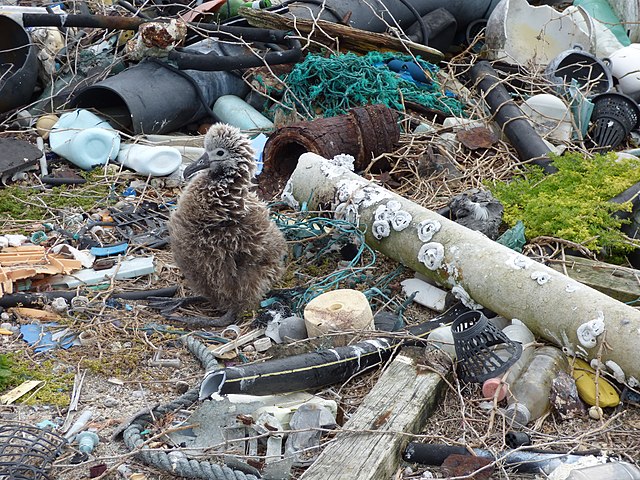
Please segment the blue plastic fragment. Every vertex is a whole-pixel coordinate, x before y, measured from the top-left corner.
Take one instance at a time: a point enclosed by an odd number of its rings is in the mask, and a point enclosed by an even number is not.
[[[32,346],[36,346],[34,350],[37,353],[47,351],[57,347],[67,349],[74,345],[76,338],[76,334],[72,333],[65,335],[56,334],[55,339],[50,327],[60,326],[56,323],[46,323],[42,324],[34,323],[30,324],[21,325],[20,330],[23,340]]]
[[[97,257],[102,257],[112,255],[122,254],[126,253],[128,247],[128,243],[124,241],[124,243],[102,247],[91,247],[90,252],[93,255]]]

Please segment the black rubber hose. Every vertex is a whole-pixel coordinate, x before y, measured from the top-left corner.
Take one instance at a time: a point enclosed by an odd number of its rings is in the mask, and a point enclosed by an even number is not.
[[[294,63],[302,58],[301,44],[297,39],[289,38],[285,41],[290,48],[282,52],[269,52],[262,57],[253,55],[234,56],[234,57],[211,54],[199,54],[187,53],[178,49],[172,50],[168,56],[169,61],[175,62],[178,68],[184,70],[189,69],[203,71],[227,71],[239,69],[244,69],[262,66],[265,64],[274,65]]]
[[[471,68],[470,73],[472,82],[482,95],[484,100],[488,105],[496,121],[515,148],[520,159],[524,161],[529,161],[543,168],[546,173],[552,173],[557,171],[548,157],[550,150],[543,140],[538,134],[518,106],[512,99],[507,90],[501,83],[497,73],[488,61],[479,61]]]
[[[521,473],[548,474],[560,465],[576,463],[585,457],[580,455],[560,453],[524,450],[507,450],[497,455],[505,465]],[[475,455],[495,462],[496,458],[490,451],[482,449],[472,449],[473,454],[465,447],[440,444],[427,444],[415,442],[410,442],[402,454],[403,459],[408,462],[429,465],[441,465],[448,456],[453,454],[464,455]]]
[[[449,324],[469,309],[458,303],[442,314],[428,322],[409,328],[409,334],[415,338],[392,337],[372,339],[348,346],[322,350],[259,363],[215,370],[207,374],[203,380],[200,392],[200,399],[208,398],[213,393],[226,394],[237,393],[259,395],[266,395],[321,388],[332,384],[341,383],[373,366],[387,361],[397,350],[401,344],[418,343],[420,338],[425,338],[430,332],[444,324]]]
[[[37,293],[22,293],[8,294],[0,297],[0,307],[5,308],[9,308],[21,305],[27,307],[45,304],[56,298],[63,298],[68,301],[70,301],[77,296],[85,292],[79,292],[75,291],[57,291]],[[176,286],[165,288],[141,291],[114,293],[110,297],[127,300],[135,300],[144,299],[150,297],[173,297],[179,288]]]
[[[422,36],[421,43],[424,45],[428,45],[429,35],[430,32],[427,28],[423,18],[413,5],[407,0],[399,0],[403,5],[408,8],[415,17],[420,29]]]

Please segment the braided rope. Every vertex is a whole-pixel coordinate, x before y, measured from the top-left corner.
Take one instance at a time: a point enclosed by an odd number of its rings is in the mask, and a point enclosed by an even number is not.
[[[168,403],[157,407],[153,410],[153,414],[144,414],[139,417],[126,428],[123,434],[124,444],[131,450],[140,449],[136,456],[143,462],[179,477],[212,480],[257,480],[256,476],[218,464],[207,461],[200,461],[177,456],[173,457],[162,451],[151,451],[144,448],[145,441],[142,437],[142,433],[150,422],[171,412],[193,405],[199,399],[199,386],[189,390],[179,397]],[[190,352],[198,359],[207,371],[214,369],[217,365],[217,360],[204,344],[193,337],[183,337],[182,341]]]

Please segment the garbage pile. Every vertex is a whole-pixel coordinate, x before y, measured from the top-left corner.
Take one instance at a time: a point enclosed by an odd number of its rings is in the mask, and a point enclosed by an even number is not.
[[[237,479],[468,478],[640,478],[640,361],[635,351],[640,332],[639,240],[640,134],[640,3],[614,0],[338,1],[263,0],[38,2],[8,1],[0,7],[0,472],[11,478]]]

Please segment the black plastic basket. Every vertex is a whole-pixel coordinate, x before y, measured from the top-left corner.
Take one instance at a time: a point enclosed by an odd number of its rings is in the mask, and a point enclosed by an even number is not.
[[[625,95],[617,93],[606,93],[597,96],[592,99],[594,107],[591,117],[591,126],[589,134],[592,143],[598,150],[605,151],[609,151],[614,149],[624,141],[632,130],[638,128],[640,121],[640,109],[634,100]]]
[[[490,323],[486,317],[479,311],[468,311],[456,318],[452,325],[452,331],[461,379],[466,382],[480,383],[490,378],[496,377],[503,373],[520,358],[522,347],[520,343],[511,341],[503,332]],[[502,352],[506,352],[509,356],[503,359],[494,352],[495,348],[500,348]]]
[[[52,432],[29,425],[11,422],[0,426],[0,480],[47,480],[51,478],[47,473],[53,462],[66,444],[66,439]]]

